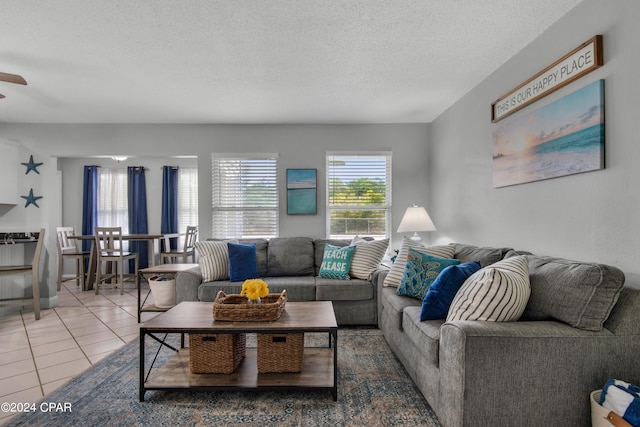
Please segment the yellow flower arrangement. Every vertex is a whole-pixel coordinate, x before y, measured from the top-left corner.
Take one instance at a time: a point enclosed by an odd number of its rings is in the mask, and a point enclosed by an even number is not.
[[[248,279],[243,282],[242,289],[240,293],[242,295],[246,295],[248,299],[255,301],[268,295],[269,291],[267,283],[260,279]]]

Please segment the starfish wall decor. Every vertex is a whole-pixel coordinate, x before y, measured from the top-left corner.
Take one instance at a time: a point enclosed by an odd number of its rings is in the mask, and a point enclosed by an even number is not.
[[[40,174],[36,168],[44,164],[42,162],[36,163],[34,162],[33,155],[30,155],[30,158],[28,163],[20,163],[23,165],[27,167],[25,174],[28,174],[32,169],[35,173]]]
[[[39,205],[37,204],[37,200],[43,198],[43,196],[34,196],[33,191],[33,189],[31,188],[28,195],[26,196],[22,196],[20,197],[26,200],[25,207],[26,208],[31,204],[39,208]]]

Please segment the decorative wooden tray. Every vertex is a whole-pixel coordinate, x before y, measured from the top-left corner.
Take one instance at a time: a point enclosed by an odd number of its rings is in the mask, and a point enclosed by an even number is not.
[[[269,294],[263,298],[259,303],[250,303],[247,297],[237,294],[226,295],[223,291],[219,291],[213,305],[213,316],[215,321],[275,321],[280,317],[285,307],[287,299],[286,289],[280,294]]]

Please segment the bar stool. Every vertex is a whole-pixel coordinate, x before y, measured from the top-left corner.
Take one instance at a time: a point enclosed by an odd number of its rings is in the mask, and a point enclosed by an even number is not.
[[[139,287],[138,266],[138,254],[124,251],[121,227],[95,227],[95,244],[97,259],[95,293],[98,294],[100,286],[104,286],[103,281],[111,280],[110,285],[115,286],[119,283],[121,296],[124,292],[124,285],[125,277],[129,277],[134,276],[135,286]],[[124,261],[134,259],[134,272],[127,275],[124,274]],[[105,262],[106,274],[102,274],[102,263]]]

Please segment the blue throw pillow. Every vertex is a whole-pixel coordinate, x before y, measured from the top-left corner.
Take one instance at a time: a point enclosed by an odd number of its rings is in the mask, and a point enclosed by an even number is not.
[[[468,277],[481,269],[480,261],[472,261],[463,264],[451,266],[444,269],[432,284],[423,300],[420,317],[420,321],[442,319],[446,318],[451,304],[457,292]]]
[[[442,258],[431,255],[409,247],[403,275],[397,290],[397,294],[413,297],[422,300],[425,296],[430,286],[443,269],[449,266],[460,264],[460,260],[454,259]]]
[[[323,260],[319,272],[319,277],[324,278],[343,280],[350,280],[349,271],[356,246],[339,247],[328,244],[326,244],[324,249]]]
[[[230,281],[235,282],[243,281],[249,279],[259,278],[258,268],[257,267],[256,245],[254,244],[247,245],[243,244],[228,243],[229,259]]]

